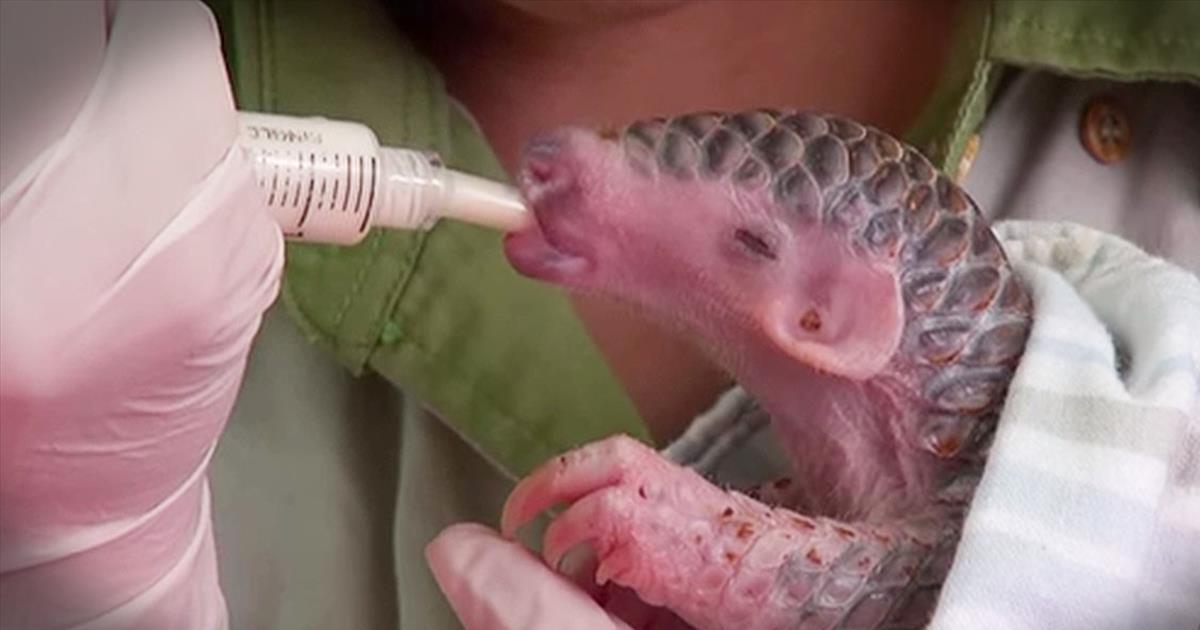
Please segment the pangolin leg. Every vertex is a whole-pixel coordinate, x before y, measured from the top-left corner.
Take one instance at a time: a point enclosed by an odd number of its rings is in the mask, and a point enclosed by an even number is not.
[[[823,518],[810,518],[780,507],[772,508],[736,492],[722,490],[694,472],[673,463],[632,438],[618,436],[590,444],[549,461],[520,483],[509,498],[502,523],[506,536],[556,503],[572,503],[546,531],[543,552],[548,564],[556,567],[563,554],[578,544],[590,544],[597,556],[596,582],[612,582],[630,588],[647,603],[668,608],[699,630],[769,630],[788,628],[872,628],[882,624],[919,627],[926,620],[953,551],[953,535],[915,521],[875,524],[845,523]]]

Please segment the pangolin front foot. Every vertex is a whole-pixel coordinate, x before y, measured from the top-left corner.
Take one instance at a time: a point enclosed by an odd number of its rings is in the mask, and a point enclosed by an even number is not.
[[[617,436],[581,447],[545,463],[515,487],[505,507],[501,529],[507,535],[557,503],[571,504],[552,523],[544,536],[543,557],[554,568],[575,545],[589,543],[596,555],[595,581],[602,584],[610,581],[633,590],[648,604],[666,607],[700,630],[767,630],[801,628],[875,628],[887,622],[889,627],[919,627],[927,619],[953,550],[953,541],[929,527],[901,523],[851,524],[823,518],[810,518],[787,509],[769,507],[742,494],[719,488],[694,472],[666,460],[655,451],[629,437]]]

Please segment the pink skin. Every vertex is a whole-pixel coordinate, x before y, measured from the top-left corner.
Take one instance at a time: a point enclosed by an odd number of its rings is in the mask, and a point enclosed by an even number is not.
[[[506,239],[506,256],[520,273],[574,290],[616,296],[697,339],[766,409],[795,466],[786,507],[773,507],[716,486],[621,435],[583,447],[546,463],[518,485],[505,507],[502,526],[505,536],[559,502],[572,504],[549,528],[544,543],[544,558],[554,567],[572,547],[587,542],[596,552],[595,580],[630,588],[647,603],[668,608],[696,628],[754,630],[807,627],[919,627],[927,617],[953,554],[964,501],[947,498],[946,482],[972,478],[981,456],[976,442],[964,449],[976,423],[996,403],[997,389],[971,371],[982,365],[1009,366],[1024,337],[991,334],[1029,314],[1019,289],[1001,291],[1007,271],[995,245],[964,221],[977,214],[927,166],[913,162],[904,218],[910,247],[877,245],[869,252],[845,232],[786,210],[772,199],[771,187],[738,186],[728,176],[664,175],[672,158],[659,152],[639,162],[636,144],[624,145],[587,131],[569,130],[538,138],[528,146],[520,184],[537,224]],[[849,185],[882,198],[889,167],[860,152]],[[824,206],[851,215],[879,218],[892,206],[871,206],[860,196]],[[965,347],[949,328],[929,327],[971,312],[979,334]],[[912,280],[939,268],[958,275],[932,294]],[[935,185],[941,209],[925,215],[922,186]],[[898,145],[882,143],[881,154],[902,155]],[[998,349],[983,360],[980,349]]]

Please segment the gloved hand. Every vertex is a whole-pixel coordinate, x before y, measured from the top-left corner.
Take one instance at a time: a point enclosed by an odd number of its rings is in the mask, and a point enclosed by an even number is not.
[[[517,542],[502,538],[497,532],[478,524],[460,523],[446,528],[426,548],[427,561],[440,587],[467,630],[545,630],[567,628],[575,630],[691,630],[689,626],[668,610],[647,605],[631,591],[611,584],[599,588],[589,581],[595,569],[581,571],[593,592],[587,592],[575,583],[551,569]]]
[[[481,525],[465,523],[448,527],[427,546],[426,557],[439,585],[467,630],[559,630],[563,628],[578,630],[630,630],[631,626],[605,610],[580,588],[552,570],[517,542],[503,539],[495,532]]]
[[[228,626],[218,583],[209,509],[207,465],[235,399],[260,318],[277,293],[283,258],[282,237],[256,189],[249,157],[233,149],[238,123],[214,22],[205,8],[197,2],[119,3],[99,75],[68,130],[5,187],[0,199],[0,491],[0,628],[145,628],[216,629]],[[102,9],[96,28],[105,29]]]

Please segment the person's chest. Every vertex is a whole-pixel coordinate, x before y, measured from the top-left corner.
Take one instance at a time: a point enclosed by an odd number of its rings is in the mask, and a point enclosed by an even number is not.
[[[1026,72],[1016,77],[998,97],[973,143],[978,142],[974,159],[963,165],[969,168],[963,184],[990,220],[1023,219],[1075,222],[1126,238],[1145,250],[1195,271],[1200,269],[1200,88],[1186,84],[1068,79],[1042,72]]]

